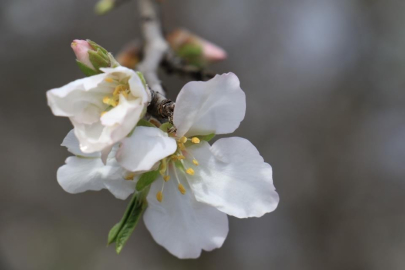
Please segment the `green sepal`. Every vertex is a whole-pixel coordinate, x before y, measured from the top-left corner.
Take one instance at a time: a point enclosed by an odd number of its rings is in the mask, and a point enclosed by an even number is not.
[[[200,139],[201,140],[206,141],[208,142],[216,136],[216,134],[214,133],[206,135],[194,136]]]
[[[145,79],[142,73],[138,71],[136,71],[136,72],[141,80],[145,88],[147,88],[147,84]]]
[[[142,174],[138,181],[136,185],[136,189],[137,191],[141,191],[145,188],[147,187],[155,181],[159,175],[159,170],[155,170],[157,171],[152,171]]]
[[[203,49],[201,45],[197,44],[185,44],[178,49],[177,53],[180,57],[187,58],[185,59],[192,57],[198,57],[202,56],[203,52]]]
[[[167,133],[169,129],[173,127],[173,124],[169,123],[170,122],[167,122],[163,123],[160,127],[161,130]]]
[[[108,235],[108,239],[107,246],[115,242],[116,242],[116,252],[119,254],[122,250],[125,244],[129,238],[136,226],[145,209],[147,208],[147,204],[146,197],[149,192],[149,188],[145,188],[142,192],[135,192],[120,222],[114,225],[110,231]]]
[[[137,124],[137,126],[142,126],[151,127],[155,127],[156,129],[156,126],[150,122],[144,119],[140,119]]]
[[[93,47],[95,51],[99,50],[106,56],[110,53],[104,48],[93,41],[88,39],[86,41]]]
[[[177,55],[187,61],[188,64],[193,65],[197,67],[203,67],[207,64],[203,56],[203,49],[201,45],[192,43],[190,44],[186,44],[179,48],[177,52]]]
[[[86,76],[91,76],[96,75],[102,73],[99,71],[97,71],[89,67],[83,63],[78,60],[76,60],[76,62],[79,68],[85,75]]]
[[[140,119],[137,124],[131,131],[127,136],[127,137],[131,137],[136,128],[137,127],[139,126],[154,127],[156,128],[157,127],[150,122],[144,119]]]
[[[99,49],[96,50],[98,51],[93,51],[89,50],[88,52],[89,56],[90,63],[91,62],[95,69],[100,70],[98,69],[102,68],[110,67],[110,62],[108,56],[103,54],[103,52]]]

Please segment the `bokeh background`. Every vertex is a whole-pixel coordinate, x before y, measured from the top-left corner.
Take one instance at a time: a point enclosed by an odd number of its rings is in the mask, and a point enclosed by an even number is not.
[[[71,126],[67,119],[54,117],[46,104],[45,91],[83,76],[75,65],[70,43],[75,38],[90,38],[116,54],[128,41],[140,36],[136,3],[130,3],[101,18],[93,14],[94,0],[0,0],[0,150],[0,269],[10,270],[153,269],[284,269],[288,270],[341,269],[356,270],[405,269],[405,39],[405,1],[397,0],[179,0],[166,0],[163,6],[164,26],[168,30],[183,26],[224,47],[229,52],[229,60],[211,67],[217,73],[232,71],[237,74],[247,95],[247,116],[235,135],[247,138],[258,147],[265,160],[273,166],[275,185],[282,199],[277,210],[259,219],[230,219],[230,233],[222,248],[202,255],[199,260],[178,260],[155,243],[142,221],[119,257],[112,247],[106,248],[107,232],[123,215],[127,202],[117,200],[106,191],[72,195],[64,192],[56,181],[56,171],[69,154],[60,144]],[[186,81],[162,75],[170,95],[173,99]]]

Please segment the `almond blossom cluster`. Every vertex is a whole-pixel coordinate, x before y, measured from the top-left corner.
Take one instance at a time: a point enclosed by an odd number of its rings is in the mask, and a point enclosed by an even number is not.
[[[260,217],[276,209],[279,201],[273,182],[271,166],[265,162],[254,145],[246,139],[238,137],[220,138],[212,144],[208,143],[216,135],[233,133],[239,126],[245,115],[246,105],[245,94],[241,89],[238,77],[232,73],[217,75],[209,81],[193,81],[186,84],[178,94],[172,120],[163,123],[152,119],[147,111],[152,98],[146,82],[139,72],[120,66],[103,50],[82,41],[75,41],[72,46],[80,63],[93,72],[87,72],[88,77],[74,81],[62,87],[49,90],[47,94],[48,104],[55,115],[69,118],[74,128],[67,135],[62,144],[73,154],[57,172],[57,179],[62,188],[69,193],[78,193],[90,190],[108,189],[119,200],[134,194],[124,217],[110,232],[109,242],[126,242],[128,233],[122,231],[131,232],[142,215],[145,224],[155,241],[179,258],[198,258],[202,250],[209,251],[222,246],[228,234],[228,215],[239,218]],[[105,61],[103,65],[88,56],[94,51]]]

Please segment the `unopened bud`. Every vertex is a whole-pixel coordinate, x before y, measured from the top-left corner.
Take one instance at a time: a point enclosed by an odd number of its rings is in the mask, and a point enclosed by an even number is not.
[[[177,29],[169,34],[167,37],[167,40],[174,52],[180,57],[181,57],[190,64],[200,66],[202,66],[212,62],[220,61],[226,59],[227,53],[223,49],[216,45],[184,29]]]
[[[90,40],[74,40],[71,45],[77,59],[77,63],[79,67],[85,75],[90,76],[101,73],[103,72],[99,68],[116,67],[119,65],[112,55],[112,54],[96,43]]]
[[[91,62],[90,61],[88,51],[93,50],[94,52],[94,48],[90,45],[88,41],[84,40],[74,40],[71,44],[71,48],[72,48],[76,56],[77,60],[81,62],[87,66],[93,69],[95,69]]]

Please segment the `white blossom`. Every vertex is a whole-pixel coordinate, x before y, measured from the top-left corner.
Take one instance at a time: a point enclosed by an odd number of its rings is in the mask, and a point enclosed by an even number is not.
[[[79,147],[79,143],[75,135],[73,130],[71,130],[63,141],[62,146],[67,147],[68,151],[75,155],[67,158],[66,160],[66,164],[60,167],[57,172],[57,179],[62,188],[69,193],[79,193],[90,190],[97,191],[104,189],[108,189],[116,198],[125,200],[135,190],[136,176],[132,173],[126,170],[119,165],[115,158],[115,154],[117,147],[114,147],[108,157],[105,166],[100,159],[101,153],[99,152],[88,154],[82,152]]]
[[[49,90],[47,93],[48,104],[55,115],[69,117],[74,127],[75,134],[79,141],[81,151],[85,153],[90,153],[100,151],[104,151],[108,153],[112,145],[116,143],[128,135],[145,113],[148,102],[150,98],[141,79],[137,73],[132,70],[122,67],[114,68],[101,68],[104,73],[74,81],[60,88]]]
[[[217,76],[206,82],[191,82],[185,85],[178,95],[174,112],[174,124],[177,129],[175,137],[165,137],[153,127],[136,128],[137,140],[126,139],[125,147],[120,148],[117,159],[125,167],[135,170],[138,166],[146,170],[165,156],[160,169],[161,176],[152,185],[147,199],[149,204],[144,215],[144,222],[156,241],[174,255],[180,258],[195,258],[200,256],[201,250],[209,251],[221,247],[228,233],[228,222],[226,214],[240,218],[259,217],[274,210],[277,206],[279,199],[273,184],[271,166],[263,160],[258,151],[248,140],[237,137],[219,139],[211,146],[205,141],[202,135],[231,133],[236,130],[244,117],[246,108],[245,95],[240,86],[239,79],[232,73]],[[140,147],[142,139],[144,144],[150,147]]]

